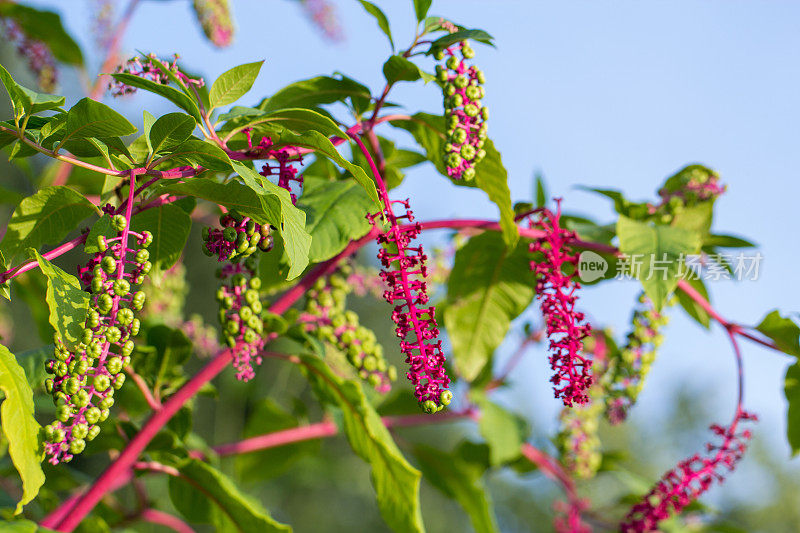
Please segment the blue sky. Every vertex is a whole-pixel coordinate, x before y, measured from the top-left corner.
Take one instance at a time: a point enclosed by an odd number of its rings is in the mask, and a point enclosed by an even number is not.
[[[800,196],[798,133],[800,117],[800,4],[789,2],[704,1],[579,1],[540,2],[524,0],[437,1],[431,13],[446,15],[465,26],[484,28],[496,37],[497,49],[477,45],[476,61],[487,75],[486,102],[491,110],[490,134],[502,153],[514,200],[530,199],[534,171],[544,172],[552,194],[565,197],[564,206],[607,222],[615,220],[608,201],[576,189],[579,184],[622,189],[631,199],[651,199],[663,179],[687,163],[701,162],[718,170],[730,189],[717,204],[714,230],[748,236],[757,242],[764,257],[758,282],[715,282],[709,287],[714,303],[726,317],[751,325],[773,308],[798,312],[797,200]],[[252,95],[266,95],[293,81],[339,70],[379,91],[383,80],[380,68],[391,51],[373,21],[354,0],[336,2],[347,39],[341,45],[323,41],[293,2],[277,0],[234,0],[238,32],[233,47],[218,52],[201,39],[187,1],[143,2],[124,41],[124,49],[168,54],[179,52],[183,64],[213,79],[233,64],[267,59]],[[720,414],[715,421],[728,422],[735,402],[735,374],[730,346],[722,329],[702,330],[676,309],[663,347],[634,416],[661,410],[678,383],[702,388],[702,397]],[[758,430],[786,460],[783,373],[790,359],[745,343],[746,405],[763,418]],[[412,197],[415,211],[421,219],[455,216],[497,216],[494,208],[478,192],[453,188],[429,166],[415,168],[397,194]],[[542,350],[533,352],[516,373],[516,386],[506,399],[535,419],[547,422],[558,410],[547,383],[548,370]],[[631,306],[639,288],[633,283],[611,282],[586,290],[581,302],[596,324],[610,324],[621,335],[626,332]],[[400,85],[390,99],[407,103],[410,110],[440,111],[442,99],[436,85]],[[410,0],[378,0],[388,15],[399,47],[411,41],[414,24]],[[72,1],[64,15],[71,32],[93,51],[84,2]],[[140,118],[142,106],[155,113],[169,111],[158,100],[139,95],[121,104],[127,115]],[[64,1],[50,0],[30,3],[60,9]]]

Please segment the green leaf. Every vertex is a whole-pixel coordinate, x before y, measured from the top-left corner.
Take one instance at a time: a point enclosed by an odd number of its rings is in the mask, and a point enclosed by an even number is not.
[[[358,184],[352,181],[334,181],[313,177],[306,177],[303,194],[297,206],[306,213],[306,228],[312,238],[308,259],[313,263],[324,261],[335,256],[352,240],[364,236],[371,228],[366,216],[372,208],[372,201]]]
[[[24,198],[24,195],[16,191],[0,186],[0,204],[3,204],[15,206]]]
[[[774,310],[766,315],[756,329],[763,334],[773,340],[778,348],[785,353],[796,357],[800,357],[800,328],[792,319],[781,316],[779,310]]]
[[[489,449],[490,464],[494,466],[510,463],[520,457],[521,447],[526,438],[524,421],[517,415],[503,408],[489,400],[483,392],[475,390],[470,393],[471,398],[480,409],[479,432],[488,445]]]
[[[548,197],[543,176],[540,174],[536,174],[536,207],[544,207],[547,203]]]
[[[484,368],[491,363],[492,354],[506,336],[512,320],[518,316],[530,305],[534,296],[535,278],[530,269],[530,258],[527,243],[521,242],[512,250],[507,249],[500,235],[494,232],[486,232],[470,239],[468,243],[457,251],[453,268],[448,279],[447,294],[444,322],[452,344],[455,363],[461,375],[469,381],[476,379]]]
[[[184,93],[170,86],[161,84],[154,81],[130,74],[124,73],[115,73],[110,75],[115,79],[127,85],[141,89],[160,95],[173,103],[191,115],[199,124],[203,121],[197,104],[194,100]]]
[[[431,81],[435,78],[422,70],[413,62],[406,58],[400,55],[393,55],[383,64],[383,72],[386,79],[389,84],[393,84],[399,81],[415,81],[424,78],[426,82]]]
[[[152,143],[150,137],[152,127],[157,119],[152,114],[145,110],[143,113],[143,127],[142,136],[145,140],[148,148],[148,154],[150,155],[154,153]]]
[[[426,55],[430,55],[436,51],[446,48],[458,42],[468,40],[473,40],[493,46],[493,37],[483,30],[473,29],[464,29],[444,36],[438,39],[431,44],[430,48],[426,53]]]
[[[755,247],[756,245],[750,241],[733,235],[711,234],[705,237],[703,242],[704,246],[711,246],[723,248],[738,248]]]
[[[342,428],[354,452],[372,466],[372,481],[376,491],[378,505],[384,520],[394,531],[411,532],[424,532],[419,500],[420,473],[408,463],[394,442],[389,432],[367,399],[359,383],[351,380],[346,380],[333,373],[324,361],[313,355],[298,353],[297,357],[316,393],[324,401],[338,406],[342,413]]]
[[[153,241],[148,248],[151,263],[162,271],[170,268],[178,261],[185,246],[191,229],[192,222],[190,216],[178,206],[167,204],[154,208],[148,209],[134,216],[131,221],[131,228],[138,233],[147,230],[153,234]]]
[[[359,1],[365,10],[376,19],[378,25],[381,30],[387,37],[393,51],[395,48],[388,19],[381,9],[373,3],[366,0],[359,0]]]
[[[83,219],[97,212],[97,208],[82,195],[65,186],[43,187],[35,194],[22,200],[13,213],[5,235],[0,245],[0,249],[8,262],[12,262],[29,247],[38,248],[45,244],[59,244]]]
[[[797,362],[787,368],[785,379],[784,392],[788,403],[787,418],[787,438],[792,450],[792,456],[796,456],[800,450],[800,362]]]
[[[16,520],[12,521],[0,521],[0,530],[3,533],[26,533],[49,532],[53,530],[41,528],[34,522],[27,520]]]
[[[676,293],[680,305],[687,313],[691,317],[708,330],[710,327],[710,317],[706,311],[696,302],[683,291],[679,290]],[[685,281],[708,301],[711,301],[704,283],[700,278],[689,277],[684,279]]]
[[[490,533],[499,531],[496,522],[491,506],[488,492],[481,479],[486,468],[479,462],[470,460],[464,451],[465,447],[459,447],[451,453],[446,453],[430,446],[419,444],[414,447],[414,454],[419,464],[425,480],[448,497],[458,502],[467,514],[476,533]]]
[[[619,251],[641,266],[631,272],[642,284],[644,289],[657,311],[661,310],[669,295],[676,288],[680,271],[680,258],[699,252],[702,239],[700,233],[676,227],[656,225],[635,221],[620,214],[617,224],[617,233],[619,240]]]
[[[195,459],[190,459],[177,466],[181,477],[169,479],[170,496],[177,509],[190,520],[195,520],[204,515],[208,518],[211,513],[207,502],[211,501],[224,513],[225,523],[232,525],[234,530],[245,533],[290,532],[292,528],[274,520],[259,503],[241,492],[234,482],[221,472],[206,464]],[[197,497],[191,498],[192,493],[196,494],[200,493]],[[198,520],[204,522],[208,520]]]
[[[78,66],[83,65],[83,57],[80,47],[66,31],[58,14],[54,12],[38,10],[28,6],[9,2],[0,4],[0,16],[13,19],[27,36],[42,42],[46,45],[56,59],[60,62]]]
[[[365,108],[371,97],[369,89],[363,85],[351,79],[344,76],[337,78],[325,76],[320,76],[313,78],[296,82],[285,87],[277,92],[262,105],[263,110],[268,112],[285,108],[310,107],[344,101],[349,97],[357,108]]]
[[[308,131],[314,131],[329,137],[334,136],[347,139],[347,135],[338,126],[333,120],[313,110],[301,108],[289,108],[274,111],[267,114],[259,121],[266,123],[273,122],[278,123],[290,130],[301,134]]]
[[[5,396],[0,409],[0,420],[3,432],[8,442],[9,455],[22,480],[23,486],[23,495],[16,507],[15,514],[21,513],[23,506],[34,499],[45,480],[41,467],[42,451],[39,436],[40,427],[34,417],[33,394],[24,371],[17,362],[13,354],[4,346],[0,344],[0,386]]]
[[[9,95],[14,116],[18,118],[26,113],[31,114],[42,111],[59,108],[65,104],[65,97],[38,93],[18,84],[4,67],[0,64],[0,78]]]
[[[42,272],[48,279],[47,293],[46,300],[50,310],[49,321],[59,336],[70,349],[74,349],[81,341],[82,333],[90,298],[88,293],[82,289],[77,278],[67,273],[60,268],[41,256],[35,249],[31,249],[39,265]]]
[[[89,98],[83,98],[68,111],[64,131],[64,139],[73,138],[77,139],[95,137],[118,137],[136,133],[136,129],[127,119],[106,105]]]
[[[213,84],[210,90],[209,97],[212,108],[228,105],[236,101],[250,90],[257,77],[264,62],[262,61],[240,65],[233,68],[223,73]]]
[[[432,0],[414,0],[414,6],[417,22],[423,21],[426,17],[432,3]]]
[[[46,369],[46,362],[53,358],[55,348],[53,344],[48,345],[16,354],[17,361],[24,371],[29,383],[35,388],[41,385],[48,376]]]
[[[180,330],[171,328],[164,325],[158,325],[149,329],[147,333],[147,344],[156,350],[148,353],[144,360],[144,366],[140,371],[144,370],[143,374],[149,377],[154,385],[154,390],[158,390],[165,381],[173,374],[173,370],[177,367],[181,367],[191,355],[193,347],[189,338]],[[137,369],[140,366],[137,361]]]
[[[314,453],[319,447],[319,441],[301,441],[299,442],[240,455],[236,458],[237,470],[245,483],[259,483],[284,473],[299,459],[305,455]],[[298,427],[298,419],[270,398],[263,398],[256,405],[248,417],[244,433],[244,438],[248,438]]]
[[[705,201],[689,207],[685,207],[675,215],[671,225],[696,232],[703,236],[703,241],[709,232],[712,223],[713,213],[713,201]]]
[[[181,113],[169,113],[159,118],[152,126],[149,132],[148,137],[150,141],[153,153],[155,154],[178,145],[190,138],[196,126],[195,120],[191,116]]]
[[[196,138],[190,138],[172,149],[170,152],[162,157],[163,161],[169,160],[171,165],[183,164],[193,166],[199,165],[209,170],[226,171],[230,171],[232,167],[230,158],[219,146]]]
[[[92,227],[86,239],[84,247],[84,252],[87,254],[96,254],[101,252],[97,240],[100,236],[108,238],[114,238],[117,234],[117,230],[114,228],[111,215],[105,214],[99,218]]]

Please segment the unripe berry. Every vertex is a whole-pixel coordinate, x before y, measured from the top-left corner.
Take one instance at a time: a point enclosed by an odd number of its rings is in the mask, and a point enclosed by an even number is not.
[[[115,215],[112,219],[112,224],[114,228],[118,231],[124,231],[127,227],[128,223],[124,215]]]

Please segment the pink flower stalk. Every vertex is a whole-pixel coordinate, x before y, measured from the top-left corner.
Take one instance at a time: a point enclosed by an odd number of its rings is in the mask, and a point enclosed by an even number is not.
[[[153,60],[157,59],[154,53],[143,57],[135,57],[130,59],[123,65],[117,67],[116,72],[130,74],[164,85],[168,85],[170,81],[170,76]],[[183,83],[187,85],[193,85],[200,87],[204,86],[204,82],[202,78],[197,79],[188,77],[179,70],[177,63],[179,56],[174,54],[172,64],[167,60],[160,62],[174,75]],[[138,89],[116,80],[112,80],[108,87],[114,97],[133,94]]]
[[[342,41],[344,37],[336,12],[335,6],[330,2],[326,0],[300,0],[306,14],[317,27],[321,30],[324,37],[331,41]]]
[[[471,181],[475,175],[474,166],[484,158],[486,153],[483,147],[487,134],[488,109],[482,105],[480,99],[485,95],[482,85],[485,81],[484,73],[474,66],[468,66],[464,60],[474,58],[474,51],[465,41],[437,53],[437,59],[443,59],[447,55],[446,68],[437,65],[437,76],[443,87],[445,115],[448,138],[445,147],[444,160],[448,176],[454,179]],[[456,57],[459,51],[463,59]]]
[[[57,84],[57,71],[54,56],[46,44],[27,35],[15,21],[5,17],[2,21],[6,39],[15,46],[17,53],[26,60],[29,70],[36,75],[38,84],[41,89],[50,92],[55,91]]]
[[[555,372],[551,380],[556,398],[561,398],[565,406],[570,407],[575,403],[582,404],[588,401],[587,391],[594,381],[590,373],[592,363],[590,358],[582,355],[583,340],[591,331],[591,326],[585,322],[584,313],[574,310],[580,285],[576,280],[577,273],[578,254],[573,253],[568,243],[576,238],[575,233],[560,227],[560,201],[555,214],[546,209],[541,210],[538,217],[530,219],[530,227],[542,230],[547,234],[530,245],[531,252],[542,254],[540,262],[531,261],[531,269],[537,273],[536,297],[540,302],[552,353],[549,359],[551,367]],[[570,274],[564,272],[564,266],[572,269]]]
[[[556,533],[592,533],[591,527],[582,520],[582,513],[589,509],[589,501],[575,498],[567,502],[559,501],[554,502],[553,506],[556,513],[557,513],[553,523]]]
[[[148,232],[137,233],[129,229],[131,210],[125,216],[117,215],[112,218],[117,234],[114,238],[98,237],[100,251],[87,264],[79,269],[79,276],[86,290],[92,294],[80,341],[72,351],[57,334],[55,341],[55,357],[46,364],[46,371],[55,376],[44,381],[47,392],[52,394],[57,406],[56,421],[44,428],[45,440],[45,451],[50,463],[68,462],[85,448],[86,442],[94,439],[101,429],[96,425],[108,418],[110,407],[114,404],[113,393],[123,385],[126,376],[121,372],[130,362],[130,355],[135,347],[131,338],[138,334],[140,323],[133,312],[141,310],[145,300],[144,291],[131,292],[133,286],[141,284],[151,268],[147,247],[154,237]],[[141,248],[137,250],[129,246],[131,237]]]
[[[234,32],[230,6],[228,0],[194,0],[193,5],[197,18],[205,34],[208,38],[216,47],[221,48],[227,47],[231,44]]]
[[[714,434],[722,439],[721,445],[707,444],[707,452],[714,454],[709,457],[703,457],[698,454],[680,462],[676,468],[668,471],[642,501],[633,507],[620,527],[623,533],[638,533],[656,530],[659,522],[670,517],[672,513],[679,513],[688,505],[708,490],[714,481],[722,482],[726,472],[733,471],[736,465],[743,455],[751,435],[749,430],[737,432],[737,426],[742,421],[757,420],[756,416],[739,408],[729,428],[713,424],[710,429]]]
[[[91,4],[92,18],[92,32],[95,42],[98,47],[105,48],[109,46],[113,37],[114,27],[113,22],[115,11],[115,6],[113,0],[92,0]]]
[[[414,386],[416,397],[425,411],[431,413],[438,411],[450,403],[453,394],[448,389],[450,381],[444,368],[445,360],[441,345],[434,306],[420,307],[429,304],[425,279],[428,273],[425,264],[427,258],[421,246],[410,246],[411,242],[421,231],[419,224],[408,225],[401,229],[399,220],[406,219],[410,224],[414,219],[408,201],[389,201],[384,188],[382,190],[386,207],[382,213],[390,228],[378,237],[378,243],[383,246],[377,255],[384,269],[380,275],[388,288],[383,294],[388,303],[395,305],[392,318],[396,325],[396,334],[401,339],[400,348],[410,366],[407,376]],[[403,215],[395,215],[393,205],[406,209]],[[368,216],[373,225],[381,214]]]
[[[298,175],[299,169],[292,164],[297,163],[303,164],[303,159],[297,147],[289,146],[284,146],[280,148],[274,148],[274,143],[270,137],[263,137],[255,147],[252,142],[252,128],[247,128],[243,130],[246,136],[248,147],[247,154],[261,158],[276,161],[277,165],[267,163],[263,165],[259,174],[265,177],[277,176],[277,185],[290,192],[292,202],[296,204],[298,196],[293,190],[293,182],[298,184],[297,188],[301,193],[304,179],[302,174]]]

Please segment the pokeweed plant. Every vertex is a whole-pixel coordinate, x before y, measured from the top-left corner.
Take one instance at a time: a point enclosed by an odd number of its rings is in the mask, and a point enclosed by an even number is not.
[[[653,531],[675,518],[741,461],[751,432],[739,426],[757,417],[744,409],[741,338],[799,357],[797,324],[774,310],[755,328],[729,321],[711,306],[705,286],[679,270],[681,254],[699,254],[712,263],[719,248],[751,246],[747,240],[711,233],[714,203],[725,190],[715,171],[690,164],[663,183],[657,203],[631,203],[619,191],[596,190],[613,200],[618,219],[611,227],[561,212],[569,199],[513,204],[499,152],[488,137],[489,112],[482,101],[492,91],[479,68],[481,46],[494,44],[489,34],[428,13],[430,0],[413,0],[417,24],[411,45],[385,60],[383,89],[376,91],[345,75],[311,77],[240,106],[262,68],[262,61],[235,66],[210,83],[157,51],[118,62],[119,41],[137,2],[121,14],[112,31],[103,79],[82,99],[68,106],[66,98],[23,87],[0,65],[0,79],[10,98],[11,114],[0,126],[0,142],[14,165],[33,157],[52,160],[48,181],[32,179],[33,195],[19,195],[0,244],[2,296],[23,298],[50,346],[16,355],[0,344],[3,450],[22,480],[14,509],[3,509],[4,527],[66,531],[134,528],[146,521],[189,532],[195,523],[248,532],[290,531],[244,491],[240,478],[257,476],[266,468],[292,468],[291,455],[275,456],[239,473],[221,468],[217,457],[261,454],[343,433],[355,453],[369,465],[379,512],[389,528],[404,532],[425,530],[419,489],[423,478],[462,506],[476,532],[499,529],[482,479],[490,469],[526,474],[525,461],[558,484],[566,497],[554,505],[553,527],[559,531]],[[603,417],[620,424],[635,404],[662,338],[666,305],[679,306],[703,326],[718,322],[732,342],[739,379],[734,421],[711,429],[721,442],[677,464],[629,509],[625,500],[595,510],[577,481],[595,477],[605,458],[597,427]],[[581,301],[580,254],[586,250],[612,261],[633,254],[659,257],[664,277],[631,271],[644,288],[630,334],[618,343]],[[545,335],[555,397],[563,404],[556,452],[538,446],[520,416],[492,400],[527,349]],[[51,90],[56,64],[82,65],[82,54],[55,14],[8,1],[0,6],[7,34],[37,74],[41,88]],[[408,200],[393,197],[408,168],[428,160],[451,185],[483,191],[500,211],[499,221],[474,219],[416,220]],[[216,443],[215,433],[191,427],[205,415],[196,408],[198,396],[224,396],[229,365],[248,394],[246,435],[236,442]],[[443,109],[409,115],[384,111],[395,84],[422,80],[441,91]],[[159,95],[180,110],[157,117],[145,111],[141,131],[112,107],[98,101],[104,87],[108,96],[135,99],[139,90]],[[228,1],[194,1],[192,5],[205,35],[217,47],[229,45],[235,26]],[[437,447],[403,438],[400,449],[388,428],[455,423],[477,425],[477,432],[439,433],[441,437],[468,435]],[[543,332],[527,332],[519,350],[502,370],[495,370],[495,351],[516,329],[511,323],[537,303],[543,316]],[[454,229],[451,266],[427,256],[418,238],[433,229]],[[218,334],[211,336],[202,318],[183,316],[187,296],[217,302]],[[339,37],[327,2],[301,2],[330,38]],[[267,387],[268,375],[297,366],[309,388]],[[386,124],[408,131],[422,150],[399,148],[387,135]],[[363,0],[362,5],[395,47],[388,20],[377,5]],[[381,270],[357,262],[355,253],[375,242]],[[108,497],[128,484],[135,487],[136,503]],[[170,479],[160,489],[139,481],[144,472]],[[389,305],[362,302],[380,291]],[[800,448],[790,417],[790,445]],[[217,281],[197,278],[215,269]],[[389,323],[397,338],[382,338]],[[787,376],[797,382],[797,364]]]

